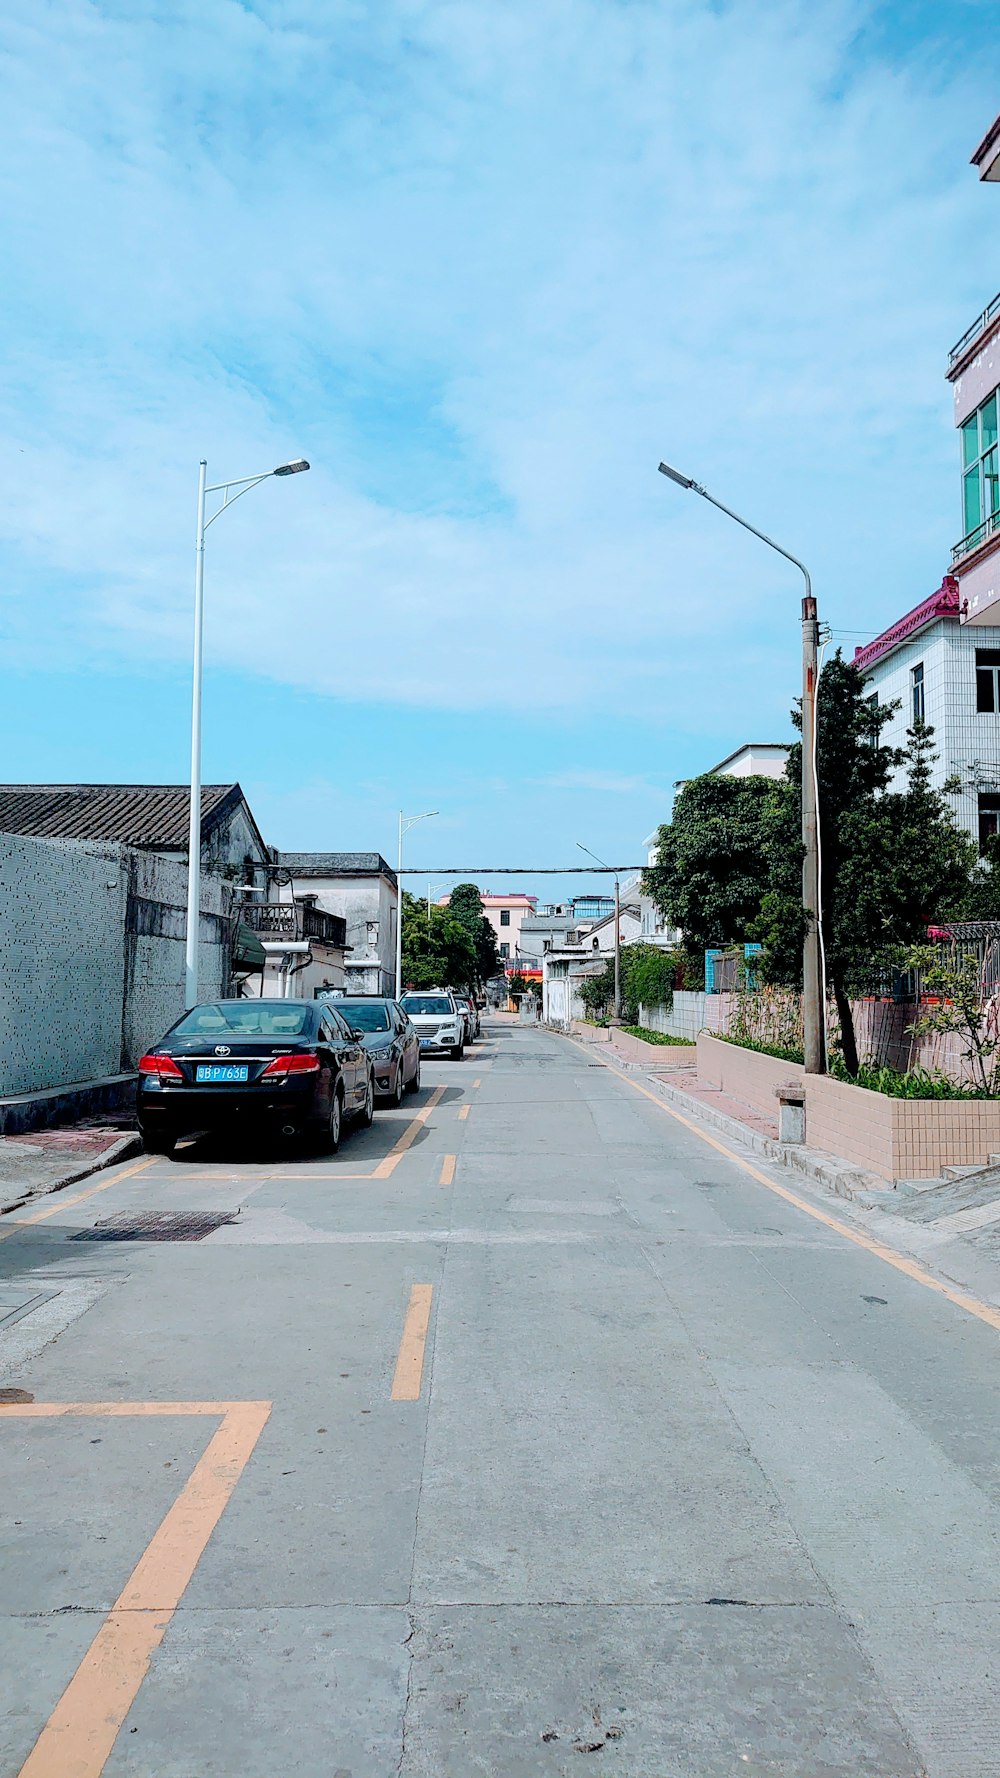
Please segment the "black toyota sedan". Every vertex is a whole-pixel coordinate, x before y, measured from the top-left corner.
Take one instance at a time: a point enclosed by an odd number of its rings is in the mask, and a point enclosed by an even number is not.
[[[382,997],[351,997],[337,1000],[334,1004],[351,1025],[363,1033],[362,1041],[374,1063],[376,1090],[380,1096],[399,1107],[405,1092],[416,1093],[420,1086],[420,1041],[416,1030],[406,1013],[394,999]]]
[[[330,1003],[264,999],[235,999],[197,1005],[187,1012],[139,1063],[137,1111],[146,1150],[170,1156],[179,1137],[194,1132],[238,1132],[249,1129],[316,1138],[332,1152],[338,1148],[345,1120],[354,1116],[367,1126],[373,1119],[375,1088],[374,1064],[349,1016]]]

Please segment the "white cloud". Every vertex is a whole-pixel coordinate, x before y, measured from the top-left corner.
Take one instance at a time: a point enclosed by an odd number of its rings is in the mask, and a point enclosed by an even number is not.
[[[208,644],[214,660],[302,687],[427,706],[638,710],[693,733],[746,732],[782,722],[796,684],[795,573],[654,472],[666,453],[811,561],[823,612],[840,627],[877,628],[931,590],[946,563],[958,503],[943,354],[993,289],[984,247],[993,211],[964,163],[991,110],[989,67],[943,72],[929,55],[904,64],[857,53],[856,34],[874,9],[844,0],[614,5],[600,0],[390,0],[374,9],[343,0],[133,7],[53,0],[4,25],[9,76],[3,197],[14,258],[0,310],[17,369],[0,408],[0,540],[7,619],[21,659],[184,659],[188,645],[195,466],[239,474],[304,450],[315,465],[308,479],[264,486],[208,534]]]

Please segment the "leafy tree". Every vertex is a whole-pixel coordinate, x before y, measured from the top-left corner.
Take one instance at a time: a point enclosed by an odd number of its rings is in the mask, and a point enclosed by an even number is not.
[[[954,821],[943,792],[932,787],[933,731],[922,724],[913,725],[905,751],[883,745],[880,734],[897,707],[869,703],[863,675],[837,651],[821,673],[817,701],[819,802],[821,825],[821,900],[826,968],[839,1016],[844,1064],[851,1077],[858,1073],[858,1058],[850,999],[852,991],[864,991],[881,964],[899,961],[903,948],[920,938],[929,922],[966,896],[975,850]],[[764,942],[763,974],[771,981],[800,986],[802,945],[800,805],[802,751],[799,743],[790,752],[787,776],[767,814],[766,839],[771,869],[760,918],[749,935]],[[890,791],[887,786],[901,765],[908,769],[905,789]],[[801,729],[800,712],[792,720]]]
[[[484,913],[481,895],[477,885],[471,882],[457,885],[450,895],[448,910],[452,917],[462,923],[468,932],[475,950],[477,979],[480,984],[494,976],[501,967],[494,929]]]
[[[528,991],[528,981],[521,973],[514,973],[508,979],[507,984],[508,996],[517,997]]]
[[[477,962],[474,944],[465,925],[450,916],[450,909],[431,906],[429,920],[426,902],[404,890],[402,896],[402,986],[423,989],[443,986],[470,988],[477,979]]]
[[[677,797],[671,822],[660,827],[657,834],[657,863],[643,872],[643,886],[666,921],[680,927],[693,950],[744,942],[770,885],[770,858],[767,849],[783,787],[769,778],[705,774],[688,782]]]

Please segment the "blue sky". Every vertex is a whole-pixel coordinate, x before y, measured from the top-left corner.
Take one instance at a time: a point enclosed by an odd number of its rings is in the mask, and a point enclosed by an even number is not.
[[[935,588],[960,528],[956,448],[943,369],[948,347],[1000,287],[1000,192],[979,185],[967,158],[1000,106],[1000,51],[994,0],[879,5],[816,0],[277,0],[273,2],[16,0],[0,22],[5,250],[0,305],[7,371],[0,389],[0,732],[6,780],[183,780],[187,768],[192,536],[198,458],[218,480],[305,453],[310,476],[265,484],[208,533],[204,775],[242,781],[267,837],[287,848],[394,848],[396,809],[442,811],[409,840],[414,865],[569,864],[578,839],[625,864],[669,808],[672,785],[748,740],[784,739],[799,668],[795,572],[655,472],[664,454],[809,561],[824,617],[852,648]]]

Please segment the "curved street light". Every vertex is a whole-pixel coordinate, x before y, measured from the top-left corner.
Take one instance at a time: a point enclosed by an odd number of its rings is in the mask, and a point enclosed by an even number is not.
[[[816,705],[818,674],[818,616],[809,573],[804,564],[777,542],[717,499],[694,480],[661,460],[658,471],[684,489],[700,495],[799,569],[804,579],[805,595],[802,600],[802,727],[801,824],[803,849],[802,900],[805,923],[803,946],[803,1012],[805,1072],[820,1074],[826,1073],[825,977],[821,904]]]
[[[185,1006],[190,1009],[198,1000],[201,858],[201,722],[203,659],[204,545],[206,529],[238,498],[272,476],[288,476],[309,470],[311,464],[305,459],[295,460],[267,471],[207,486],[207,461],[200,461],[197,512],[191,746],[188,891],[187,896],[185,970]],[[217,491],[223,496],[215,511],[206,518],[206,497]]]

